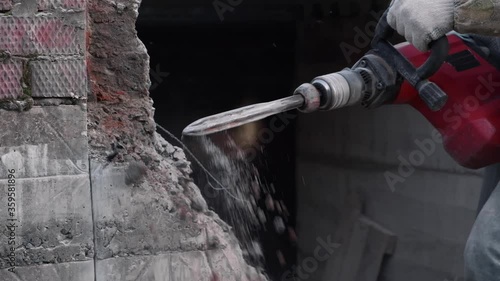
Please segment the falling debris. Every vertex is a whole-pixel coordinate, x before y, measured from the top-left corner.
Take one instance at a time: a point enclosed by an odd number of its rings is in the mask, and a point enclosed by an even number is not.
[[[286,266],[286,260],[283,254],[279,249],[276,253],[278,260],[281,266],[284,267]]]
[[[283,234],[285,232],[286,228],[285,224],[282,218],[278,216],[276,216],[274,220],[274,225],[275,229],[278,234]]]
[[[264,255],[259,239],[259,232],[271,230],[279,235],[285,234],[287,229],[287,218],[289,214],[282,199],[276,197],[276,191],[273,184],[263,184],[260,179],[258,169],[245,159],[245,154],[226,133],[221,143],[220,137],[214,140],[207,137],[189,137],[183,140],[196,151],[194,153],[200,167],[195,168],[196,177],[205,188],[201,190],[210,208],[214,209],[233,229],[239,241],[248,262],[255,267],[264,267]],[[279,250],[280,255],[276,257],[281,264],[285,263],[283,253]],[[296,243],[296,236],[291,234],[289,226],[289,242]]]
[[[279,202],[275,200],[274,203],[275,207],[276,205],[276,209],[278,213],[278,214],[282,215],[283,213],[281,206]]]
[[[298,240],[295,230],[291,227],[288,227],[289,239],[292,242],[297,242]]]
[[[259,208],[258,211],[258,215],[260,222],[264,225],[266,224],[267,220],[266,216],[262,209]]]
[[[283,211],[284,216],[289,217],[290,215],[290,213],[289,213],[287,208],[283,200],[280,200],[280,204]]]
[[[265,214],[257,211],[257,201],[260,195],[260,180],[258,175],[252,165],[246,162],[241,151],[236,151],[234,143],[227,143],[225,147],[237,152],[234,154],[229,154],[224,151],[209,139],[204,137],[196,138],[194,146],[202,149],[195,154],[202,159],[201,164],[209,170],[196,171],[202,186],[206,186],[201,191],[210,207],[214,209],[233,229],[241,244],[243,251],[247,254],[246,258],[256,266],[261,265],[263,260],[262,251],[256,251],[260,247],[255,247],[254,238],[260,226],[260,221]],[[207,156],[202,158],[203,155]]]
[[[261,193],[260,186],[256,183],[254,183],[252,187],[254,194],[254,198],[255,200],[259,200],[260,198],[260,191]]]
[[[126,170],[125,177],[125,184],[130,185],[138,183],[144,177],[147,172],[147,166],[142,163],[136,161],[132,161],[134,162],[131,162]]]
[[[266,202],[265,202],[267,210],[269,211],[273,211],[275,210],[274,205],[274,201],[271,195],[272,194],[268,194],[266,198]]]

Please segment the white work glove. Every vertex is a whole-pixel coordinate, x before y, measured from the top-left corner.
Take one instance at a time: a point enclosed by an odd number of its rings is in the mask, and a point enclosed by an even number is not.
[[[429,51],[428,45],[431,42],[438,39],[454,29],[455,0],[393,0],[390,6],[387,18],[388,24],[408,41],[421,51]]]

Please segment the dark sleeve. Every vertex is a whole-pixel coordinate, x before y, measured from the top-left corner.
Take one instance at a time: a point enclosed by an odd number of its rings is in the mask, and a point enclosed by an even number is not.
[[[494,191],[500,180],[500,164],[495,164],[493,165],[485,168],[484,172],[485,172],[483,180],[483,182],[478,205],[477,213],[480,214],[479,213],[482,209],[492,193]]]

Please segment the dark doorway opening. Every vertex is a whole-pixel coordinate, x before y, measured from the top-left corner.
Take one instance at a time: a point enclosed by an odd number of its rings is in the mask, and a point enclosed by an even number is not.
[[[164,21],[157,17],[153,22],[151,14],[153,1],[144,1],[141,7],[137,28],[140,38],[146,46],[150,57],[152,86],[150,92],[154,102],[156,121],[179,138],[183,129],[192,122],[203,117],[252,103],[269,101],[291,95],[294,88],[296,25],[294,21],[270,21],[262,20],[250,22],[236,20],[230,23],[212,22],[190,23],[169,19]],[[290,124],[283,130],[274,134],[271,142],[255,144],[259,149],[259,157],[255,160],[262,180],[267,185],[272,185],[286,205],[290,214],[287,225],[295,228],[295,127],[292,119]],[[280,235],[268,229],[260,232],[260,240],[264,252],[266,271],[273,280],[281,280],[283,274],[290,265],[295,263],[296,253],[294,246],[289,242],[287,234]],[[277,254],[278,249],[282,252],[287,262],[287,266],[281,266]],[[265,127],[269,127],[270,118],[263,122]],[[164,135],[166,139],[174,144],[169,136]]]

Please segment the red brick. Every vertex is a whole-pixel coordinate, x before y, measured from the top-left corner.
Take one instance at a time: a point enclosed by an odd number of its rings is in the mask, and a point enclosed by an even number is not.
[[[12,7],[12,0],[0,0],[0,11],[9,11]]]
[[[11,98],[17,98],[21,96],[23,92],[21,86],[21,82],[23,71],[23,66],[21,61],[7,60],[9,61],[0,62],[0,100]]]
[[[31,73],[32,97],[84,97],[86,92],[86,68],[84,58],[80,59],[68,59],[53,61],[34,61],[30,62]]]
[[[84,0],[38,0],[38,9],[42,11],[59,8],[71,10],[84,10],[86,1]]]
[[[7,16],[5,17],[0,17],[0,51],[6,51],[14,55],[51,54],[78,54],[83,53],[83,31],[73,26],[66,23],[60,19],[52,17],[32,17],[28,18],[20,17]]]

